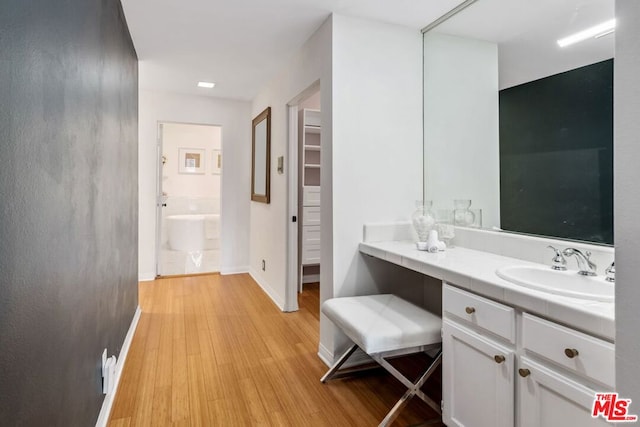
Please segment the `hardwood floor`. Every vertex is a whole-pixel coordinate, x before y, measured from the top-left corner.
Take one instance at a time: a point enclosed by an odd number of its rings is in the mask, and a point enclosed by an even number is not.
[[[247,274],[226,276],[215,275],[161,279],[140,284],[140,303],[142,314],[130,349],[112,411],[108,427],[142,426],[376,426],[405,390],[399,382],[383,371],[322,384],[318,381],[327,368],[317,355],[319,336],[319,287],[305,285],[305,291],[299,296],[300,310],[294,313],[282,313]],[[415,425],[436,415],[420,399],[414,398],[393,425]]]

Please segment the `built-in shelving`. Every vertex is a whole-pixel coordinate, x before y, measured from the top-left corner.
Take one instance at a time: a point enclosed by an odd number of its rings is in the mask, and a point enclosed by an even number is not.
[[[299,113],[300,180],[300,196],[301,204],[299,208],[299,252],[300,292],[304,282],[314,282],[319,280],[320,248],[320,188],[321,166],[321,135],[320,110],[302,109]]]

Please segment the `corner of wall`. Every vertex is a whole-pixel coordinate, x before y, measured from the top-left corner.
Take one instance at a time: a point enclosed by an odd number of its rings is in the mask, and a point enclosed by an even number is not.
[[[250,268],[249,273],[253,279],[263,290],[270,298],[273,302],[281,311],[285,311],[285,303],[283,299],[266,280],[262,277],[252,268]]]

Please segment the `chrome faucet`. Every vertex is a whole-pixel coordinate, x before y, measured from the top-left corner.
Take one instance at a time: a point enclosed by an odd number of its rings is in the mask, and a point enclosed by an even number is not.
[[[567,270],[565,257],[562,255],[561,251],[550,245],[547,247],[551,249],[555,252],[555,256],[552,258],[552,262],[551,269],[560,271],[564,271]]]
[[[579,269],[578,274],[589,276],[596,276],[596,271],[597,265],[590,260],[591,252],[587,251],[583,253],[579,250],[574,248],[567,248],[562,251],[562,254],[566,257],[575,256]]]
[[[606,281],[611,282],[615,282],[615,262],[612,262],[610,266],[605,270]]]

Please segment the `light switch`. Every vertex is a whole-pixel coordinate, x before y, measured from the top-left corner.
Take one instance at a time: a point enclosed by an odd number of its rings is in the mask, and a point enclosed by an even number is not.
[[[277,160],[277,171],[279,174],[283,174],[284,170],[284,156],[279,156]]]

